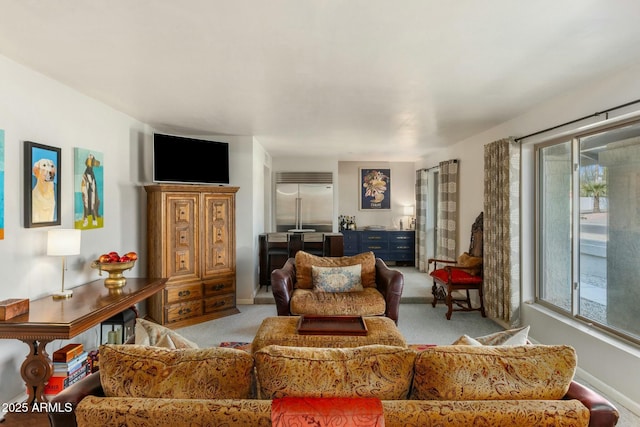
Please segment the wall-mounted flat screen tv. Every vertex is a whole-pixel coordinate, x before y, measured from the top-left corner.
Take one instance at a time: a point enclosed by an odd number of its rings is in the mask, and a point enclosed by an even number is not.
[[[153,141],[153,182],[162,183],[224,184],[229,184],[229,150],[228,143],[189,138],[155,133]]]

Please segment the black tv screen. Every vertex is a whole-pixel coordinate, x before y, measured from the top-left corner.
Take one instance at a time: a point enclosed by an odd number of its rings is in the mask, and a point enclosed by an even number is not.
[[[203,140],[155,133],[153,143],[153,182],[164,183],[229,184],[229,154],[228,143]]]

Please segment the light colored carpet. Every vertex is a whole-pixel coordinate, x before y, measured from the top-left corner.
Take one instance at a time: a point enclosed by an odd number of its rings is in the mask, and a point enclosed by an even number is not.
[[[501,326],[487,318],[482,318],[479,312],[454,312],[450,321],[445,319],[446,305],[438,304],[435,308],[431,306],[432,297],[431,292],[432,281],[426,273],[421,273],[414,267],[401,267],[389,266],[402,272],[404,276],[404,285],[398,325],[408,344],[450,344],[464,334],[475,337],[503,330]],[[274,299],[270,287],[268,293],[264,287],[258,291],[253,305],[238,305],[239,314],[180,329],[180,333],[202,346],[212,346],[224,341],[238,341],[251,342],[260,324],[264,318],[277,315]]]
[[[438,305],[435,309],[429,304],[401,304],[398,326],[408,344],[450,344],[463,334],[475,337],[484,335],[502,330],[500,326],[491,320],[481,317],[479,312],[454,313],[451,320],[447,321],[445,315],[446,309],[444,305]],[[238,314],[183,328],[177,330],[180,334],[204,347],[215,346],[224,341],[232,341],[251,342],[264,318],[277,315],[275,305],[260,304],[238,306],[240,313]]]

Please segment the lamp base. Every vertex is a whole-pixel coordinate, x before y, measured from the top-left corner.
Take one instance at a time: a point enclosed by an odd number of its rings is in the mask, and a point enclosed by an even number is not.
[[[58,292],[52,294],[53,299],[64,299],[71,298],[73,295],[73,291],[71,290],[66,290]]]

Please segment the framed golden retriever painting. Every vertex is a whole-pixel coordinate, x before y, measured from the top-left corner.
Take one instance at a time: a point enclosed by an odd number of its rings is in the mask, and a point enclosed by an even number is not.
[[[26,228],[60,225],[61,197],[60,183],[61,163],[61,149],[29,141],[24,141],[24,223]]]

